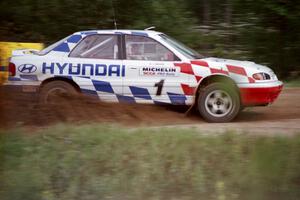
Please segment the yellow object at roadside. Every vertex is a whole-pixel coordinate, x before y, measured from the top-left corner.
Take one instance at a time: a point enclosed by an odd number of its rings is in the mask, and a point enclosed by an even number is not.
[[[12,51],[18,49],[33,49],[40,50],[44,48],[44,44],[42,43],[27,43],[9,42],[0,42],[0,85],[4,83],[7,79],[8,77],[7,66],[8,68],[8,61],[11,56]]]

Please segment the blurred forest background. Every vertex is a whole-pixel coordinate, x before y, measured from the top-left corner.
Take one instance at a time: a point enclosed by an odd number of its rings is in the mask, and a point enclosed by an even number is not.
[[[82,1],[78,0],[0,0],[0,41],[41,42],[48,44],[58,40],[76,31],[94,29],[113,29],[114,14],[119,29],[143,29],[154,25],[158,31],[164,32],[194,48],[203,55],[244,60],[251,60],[272,67],[283,79],[294,78],[299,78],[300,64],[300,1],[294,0],[86,0]]]

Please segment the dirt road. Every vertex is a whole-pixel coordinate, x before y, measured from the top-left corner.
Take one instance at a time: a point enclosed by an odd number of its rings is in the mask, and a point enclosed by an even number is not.
[[[229,123],[213,124],[207,123],[200,119],[199,123],[195,123],[180,125],[181,128],[193,127],[198,130],[206,132],[223,132],[229,130],[233,130],[239,132],[248,132],[252,134],[257,134],[264,133],[272,135],[283,135],[281,134],[290,135],[296,133],[300,133],[300,88],[285,88],[277,100],[274,104],[266,107],[258,107],[246,108],[233,122]]]
[[[68,99],[65,103],[61,103],[56,105],[41,106],[36,103],[30,98],[24,97],[20,94],[11,93],[2,95],[0,103],[0,127],[5,128],[18,126],[41,127],[63,122],[80,124],[91,123],[120,123],[123,125],[133,127],[137,126],[158,127],[164,126],[171,127],[194,127],[198,130],[206,132],[223,132],[227,130],[232,130],[255,133],[280,134],[287,134],[300,133],[300,88],[285,88],[279,98],[273,105],[266,107],[246,108],[233,122],[229,123],[215,124],[207,123],[195,112],[186,117],[184,114],[187,108],[183,107],[166,107],[147,105],[135,105],[111,104],[95,101],[89,98],[79,97]]]

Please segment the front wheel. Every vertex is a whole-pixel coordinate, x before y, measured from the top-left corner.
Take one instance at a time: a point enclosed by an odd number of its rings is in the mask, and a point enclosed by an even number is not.
[[[211,122],[219,123],[224,122],[228,122],[234,119],[238,114],[241,106],[240,101],[239,95],[237,93],[232,87],[228,86],[223,83],[213,83],[201,89],[198,98],[198,109],[201,115],[206,121]]]

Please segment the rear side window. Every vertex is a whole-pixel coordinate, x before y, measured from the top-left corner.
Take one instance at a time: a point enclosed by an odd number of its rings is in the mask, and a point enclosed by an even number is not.
[[[125,37],[126,47],[126,56],[127,60],[139,60],[160,61],[177,61],[179,60],[177,56],[172,52],[164,46],[158,42],[150,38],[143,36],[130,35],[126,35]]]
[[[117,59],[119,58],[118,45],[118,40],[117,35],[101,35],[97,34],[99,35],[91,35],[84,38],[73,50],[70,54],[69,57],[85,58],[104,59]]]

